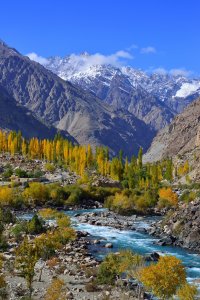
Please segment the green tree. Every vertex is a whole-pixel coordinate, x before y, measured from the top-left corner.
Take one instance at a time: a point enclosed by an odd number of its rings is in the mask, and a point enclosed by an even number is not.
[[[31,299],[31,296],[33,291],[32,286],[33,280],[35,273],[35,265],[39,258],[37,247],[29,242],[27,237],[25,237],[21,244],[19,246],[16,251],[16,255],[15,264],[17,269],[21,272],[21,276],[25,278],[29,291],[29,295]]]
[[[142,160],[143,154],[143,150],[141,146],[138,153],[138,165],[139,169],[142,169],[143,164]]]
[[[44,221],[40,218],[39,218],[37,214],[35,214],[32,219],[28,222],[27,227],[29,233],[34,234],[38,234],[43,232],[44,230]]]

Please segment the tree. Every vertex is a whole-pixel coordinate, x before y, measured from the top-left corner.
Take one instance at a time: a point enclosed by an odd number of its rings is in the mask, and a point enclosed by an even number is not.
[[[42,219],[37,216],[39,215],[35,214],[32,219],[28,222],[27,227],[29,233],[34,234],[38,234],[44,231],[44,226],[43,228],[44,223]]]
[[[178,197],[176,193],[172,191],[172,188],[170,187],[164,187],[160,189],[158,193],[159,193],[159,196],[161,200],[167,200],[165,201],[159,201],[160,206],[164,206],[161,204],[163,204],[167,206],[177,206],[178,202]]]
[[[64,285],[64,281],[58,278],[54,279],[53,280],[49,286],[48,288],[44,299],[47,300],[62,300],[66,299],[66,296],[63,289]]]
[[[173,166],[172,159],[168,159],[166,163],[166,167],[165,178],[166,179],[171,182],[173,178]]]
[[[146,288],[152,292],[156,296],[163,300],[168,299],[175,295],[179,287],[186,283],[186,272],[184,267],[179,259],[175,257],[171,256],[164,256],[159,258],[158,264],[153,264],[149,266],[144,267],[140,272],[139,278]]]
[[[0,187],[0,205],[3,206],[7,206],[11,204],[12,204],[12,203],[14,199],[14,190],[13,188],[5,187]]]
[[[138,154],[138,165],[139,169],[142,169],[142,165],[143,165],[142,161],[143,151],[141,147],[140,148]]]
[[[188,284],[190,283],[186,283],[178,289],[177,295],[180,300],[194,300],[196,295],[198,294],[198,290],[196,286],[194,285]]]
[[[25,237],[23,241],[19,246],[16,251],[16,255],[15,264],[17,269],[21,272],[21,276],[25,278],[29,292],[30,297],[31,297],[33,289],[32,288],[33,279],[35,274],[35,265],[39,258],[39,254],[37,248],[34,244],[32,244],[29,242],[27,237]]]
[[[47,200],[49,196],[48,189],[45,185],[38,182],[33,182],[29,184],[29,187],[24,190],[23,195],[28,201],[31,204],[39,204],[43,203]]]
[[[7,299],[6,295],[7,296],[6,290],[7,284],[5,276],[3,272],[3,266],[4,258],[2,254],[0,254],[0,298],[3,299]]]
[[[136,279],[136,273],[137,275],[139,269],[144,265],[144,260],[141,255],[135,254],[129,250],[123,250],[116,254],[117,253],[111,253],[106,256],[104,260],[100,265],[98,271],[97,279],[100,284],[114,284],[115,280],[123,274],[126,273],[129,277],[133,278],[133,275]]]

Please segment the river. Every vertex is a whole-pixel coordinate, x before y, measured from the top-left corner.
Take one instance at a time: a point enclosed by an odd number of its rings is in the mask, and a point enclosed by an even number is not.
[[[190,252],[184,249],[178,247],[166,246],[160,246],[156,244],[157,238],[153,237],[146,233],[141,233],[136,231],[128,230],[120,230],[105,226],[98,226],[92,225],[85,223],[78,223],[76,217],[73,215],[80,213],[80,214],[88,212],[97,212],[105,210],[103,209],[89,209],[87,210],[65,211],[66,214],[70,216],[74,227],[77,230],[83,231],[87,231],[91,236],[97,239],[102,239],[102,243],[95,245],[90,246],[90,249],[94,256],[98,258],[102,258],[111,251],[115,252],[121,249],[130,249],[135,252],[141,254],[146,255],[155,252],[159,253],[161,255],[173,255],[182,260],[183,263],[186,268],[187,272],[187,280],[191,282],[199,280],[198,284],[200,288],[200,255]],[[155,221],[155,218],[148,218],[148,217],[134,223],[135,227],[140,228],[148,227],[151,222]],[[113,244],[113,248],[109,249],[103,247],[103,244],[110,242]],[[26,214],[22,216],[25,219],[30,219],[32,216],[32,214]]]

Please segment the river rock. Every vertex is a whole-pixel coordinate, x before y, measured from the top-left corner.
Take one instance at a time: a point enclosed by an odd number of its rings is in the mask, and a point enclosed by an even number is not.
[[[113,248],[113,244],[111,243],[107,243],[106,245],[105,243],[105,248]]]
[[[154,252],[152,253],[144,259],[147,261],[152,261],[157,262],[159,260],[160,256],[157,252]]]

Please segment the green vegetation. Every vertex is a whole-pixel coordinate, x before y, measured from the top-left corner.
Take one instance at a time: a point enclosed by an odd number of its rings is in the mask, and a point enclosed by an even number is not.
[[[194,300],[197,293],[197,289],[194,285],[190,285],[186,280],[186,271],[180,260],[173,256],[164,256],[160,257],[157,263],[153,263],[147,266],[143,257],[127,250],[116,253],[112,253],[108,254],[98,268],[97,277],[97,283],[100,284],[115,285],[122,278],[126,277],[133,280],[136,280],[138,284],[138,300],[140,297],[142,286],[148,291],[155,295],[159,299],[165,300],[170,299],[177,295],[179,300]]]

